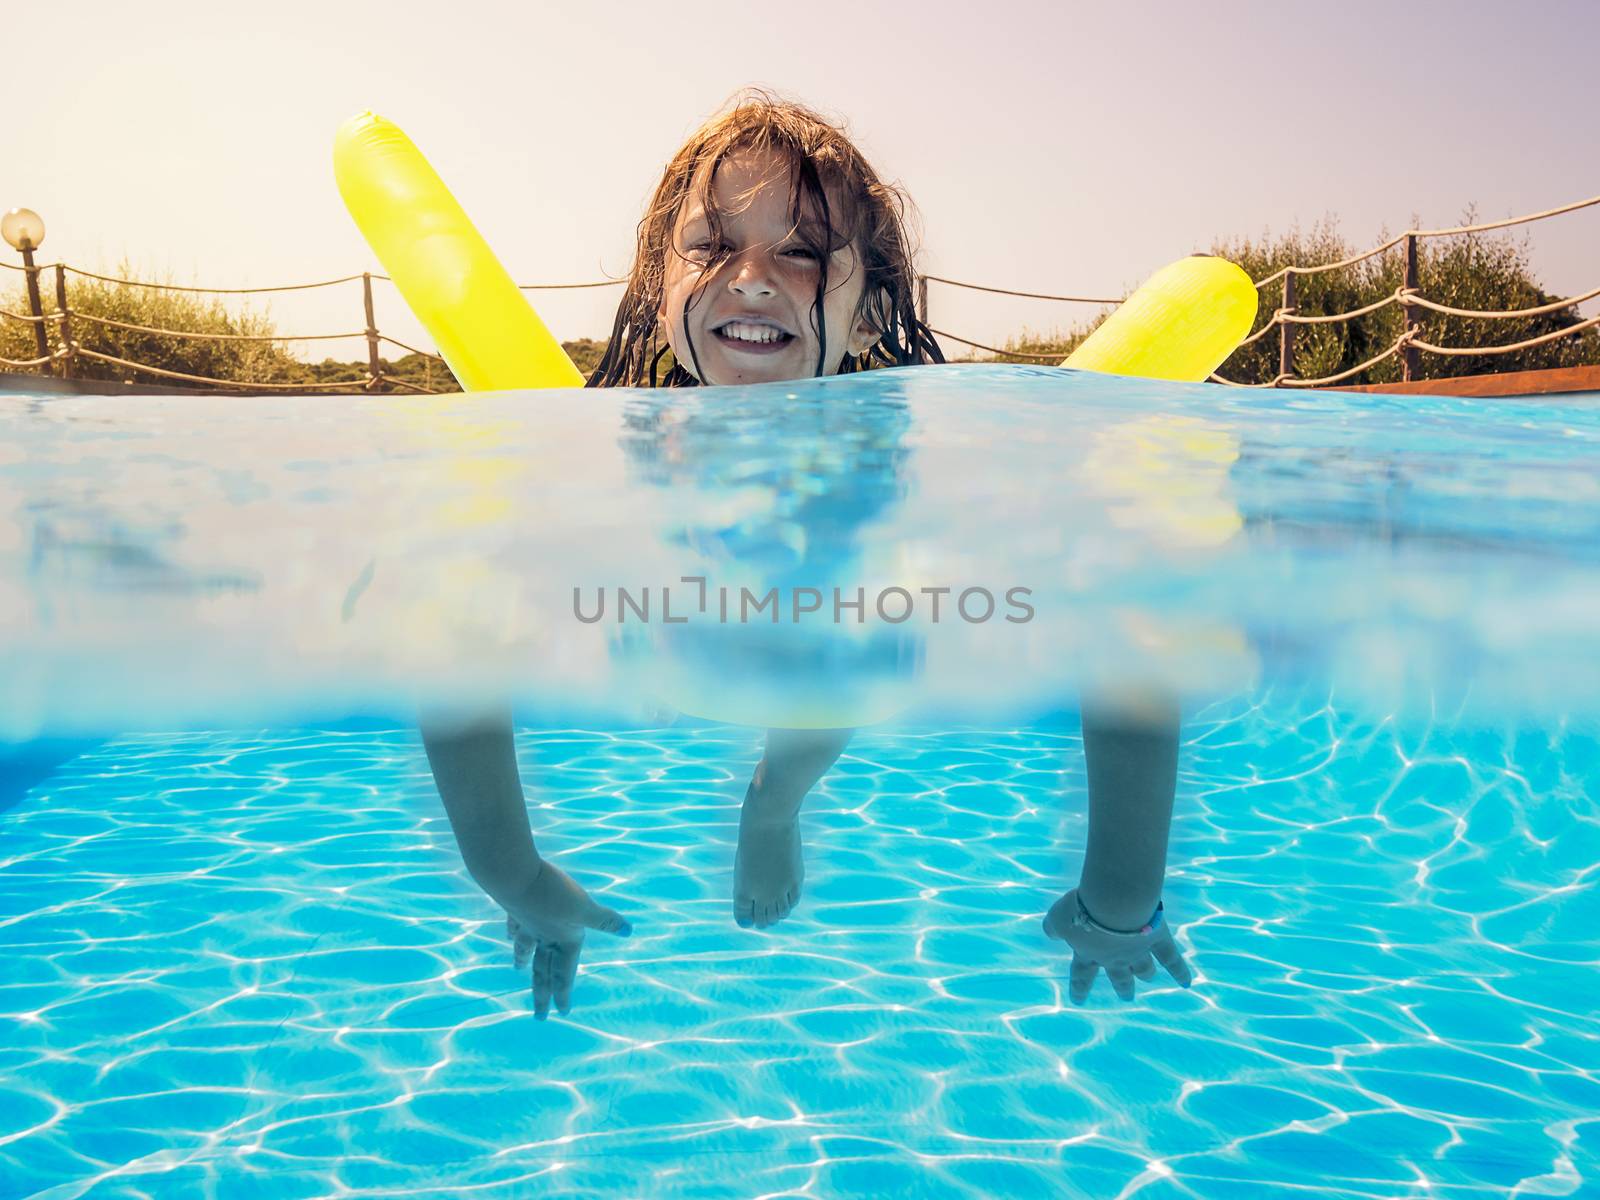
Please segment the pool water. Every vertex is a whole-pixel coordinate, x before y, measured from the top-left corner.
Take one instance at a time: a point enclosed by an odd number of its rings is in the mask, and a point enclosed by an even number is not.
[[[647,721],[663,708],[706,716],[814,717],[851,726],[914,708],[1020,720],[1057,707],[1078,688],[1140,680],[1202,697],[1236,693],[1264,678],[1312,679],[1382,711],[1464,710],[1485,718],[1600,711],[1600,404],[1262,392],[1108,377],[1047,367],[921,367],[746,388],[498,393],[467,397],[0,397],[0,618],[14,635],[0,649],[0,737],[244,725],[363,713],[410,720],[419,705],[500,692],[542,716]],[[647,621],[621,603],[622,590],[649,610]]]
[[[636,394],[561,419],[589,466],[565,466],[498,397],[455,409],[457,441],[387,444],[378,411],[241,400],[226,422],[197,429],[198,401],[14,400],[0,476],[1,733],[0,814],[0,1197],[152,1196],[1408,1196],[1600,1194],[1600,887],[1599,528],[1600,411],[1591,401],[1485,406],[1412,398],[1264,395],[989,369],[906,373],[912,382],[828,381],[832,424],[758,435],[762,388],[664,439]],[[986,625],[914,626],[922,705],[859,731],[805,805],[806,892],[796,913],[770,932],[736,928],[730,898],[738,803],[762,748],[760,729],[628,710],[628,671],[672,681],[597,630],[592,652],[521,683],[496,672],[496,656],[548,646],[531,620],[502,642],[473,603],[435,589],[425,630],[385,573],[478,563],[481,582],[563,553],[561,585],[692,562],[766,581],[835,577],[1024,580],[1040,609],[1020,648]],[[1101,977],[1082,1007],[1066,998],[1067,950],[1041,934],[1041,914],[1079,876],[1087,814],[1076,687],[1115,669],[1169,670],[1187,699],[1164,903],[1195,980],[1185,991],[1163,973],[1125,1004]],[[412,721],[418,679],[447,692],[493,683],[519,696],[519,761],[539,848],[635,924],[629,940],[589,934],[571,1015],[537,1022],[496,906],[465,875]],[[607,544],[511,521],[551,484],[594,489],[567,515],[579,531],[636,521]],[[492,491],[448,464],[510,442],[547,472]],[[882,665],[869,651],[823,682],[846,691]],[[998,463],[970,481],[947,472],[977,447]],[[813,498],[798,511],[761,506],[761,489]],[[378,492],[385,461],[417,487]],[[606,456],[643,428],[650,453]],[[1059,531],[989,512],[1059,515]],[[341,428],[343,461],[315,457]],[[558,603],[516,576],[529,603]]]

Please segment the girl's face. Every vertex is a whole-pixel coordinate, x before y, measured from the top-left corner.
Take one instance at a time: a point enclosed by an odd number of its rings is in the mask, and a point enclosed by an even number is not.
[[[676,360],[705,384],[728,385],[808,378],[818,373],[819,341],[814,313],[817,284],[823,265],[812,246],[823,238],[802,239],[791,224],[791,185],[786,166],[768,154],[744,151],[726,157],[713,180],[712,195],[721,217],[721,247],[711,246],[711,229],[700,201],[692,193],[677,216],[667,261],[660,318]],[[834,250],[828,263],[822,326],[826,333],[821,374],[835,374],[846,355],[859,355],[877,340],[878,332],[857,317],[863,291],[863,276],[853,244]],[[808,202],[802,209],[801,224],[821,221]],[[713,270],[709,265],[723,248],[729,256]],[[830,208],[839,207],[830,194]]]

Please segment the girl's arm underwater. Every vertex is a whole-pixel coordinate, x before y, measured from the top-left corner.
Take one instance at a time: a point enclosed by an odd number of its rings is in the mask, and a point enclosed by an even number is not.
[[[1180,717],[1175,698],[1153,694],[1130,703],[1101,696],[1086,696],[1082,703],[1082,728],[1088,780],[1089,814],[1087,843],[1078,891],[1088,909],[1101,922],[1116,929],[1137,929],[1148,919],[1161,897],[1176,788]]]
[[[570,876],[539,856],[534,844],[516,762],[511,713],[502,707],[466,720],[427,714],[418,722],[433,775],[469,874],[484,891],[506,910],[518,968],[532,955],[535,1015],[546,1017],[552,997],[561,1013],[567,1011],[585,932],[589,928],[628,937],[632,928],[620,914],[594,901]]]
[[[1057,900],[1043,923],[1047,936],[1068,942],[1074,950],[1069,992],[1072,1003],[1083,1003],[1101,966],[1121,1000],[1133,999],[1135,977],[1152,981],[1158,960],[1180,985],[1187,987],[1192,977],[1165,919],[1146,927],[1161,897],[1176,788],[1180,712],[1175,698],[1153,691],[1137,696],[1088,696],[1082,703],[1083,741],[1088,773],[1089,829],[1080,884]],[[1080,903],[1097,924],[1113,930],[1149,930],[1139,935],[1111,934],[1078,919]]]

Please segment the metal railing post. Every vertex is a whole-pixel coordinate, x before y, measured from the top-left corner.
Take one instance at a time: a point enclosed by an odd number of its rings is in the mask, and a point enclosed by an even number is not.
[[[381,384],[383,377],[382,364],[379,353],[378,332],[375,325],[375,313],[370,273],[362,273],[365,321],[366,325],[365,333],[368,347],[369,364],[369,377],[366,390],[375,390]]]
[[[1294,376],[1294,350],[1296,325],[1284,317],[1297,311],[1297,288],[1295,271],[1291,267],[1284,276],[1282,302],[1279,312],[1280,327],[1278,376],[1281,378]]]
[[[1403,286],[1401,301],[1404,333],[1420,334],[1420,327],[1414,314],[1415,307],[1411,302],[1408,293],[1418,290],[1417,237],[1410,232],[1405,236]],[[1402,381],[1410,382],[1420,377],[1419,352],[1414,346],[1406,344],[1401,349]]]
[[[921,275],[917,276],[917,289],[916,304],[918,320],[926,327],[928,321],[928,281],[926,276]]]
[[[55,267],[55,291],[59,314],[58,331],[62,346],[62,356],[60,360],[60,373],[63,378],[71,378],[74,372],[76,355],[76,346],[73,340],[67,296],[65,266],[59,263]]]

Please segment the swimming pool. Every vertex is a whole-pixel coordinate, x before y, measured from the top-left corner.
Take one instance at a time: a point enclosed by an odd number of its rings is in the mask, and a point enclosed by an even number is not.
[[[986,366],[692,395],[485,396],[443,405],[316,399],[1,398],[0,605],[6,624],[0,729],[13,743],[0,791],[1,1195],[969,1195],[1582,1194],[1597,1187],[1596,861],[1600,859],[1600,408],[1591,397],[1525,403],[1235,391]],[[1038,932],[1048,902],[1076,878],[1085,822],[1077,688],[1154,673],[1189,697],[1165,898],[1197,979],[1188,992],[1162,977],[1122,1005],[1101,980],[1083,1008],[1066,1002],[1064,950]],[[417,701],[493,686],[518,696],[520,757],[539,845],[635,922],[630,941],[589,940],[571,1017],[536,1023],[494,907],[464,875],[409,716]],[[727,894],[740,790],[760,752],[760,731],[663,713],[719,702],[696,673],[743,674],[738,703],[778,704],[773,654],[799,641],[822,705],[881,694],[906,711],[858,734],[805,807],[807,890],[798,913],[769,934],[734,927]],[[585,625],[570,613],[572,587],[661,587],[697,572],[744,587],[1029,587],[1032,620],[789,625],[770,638],[652,622]]]

